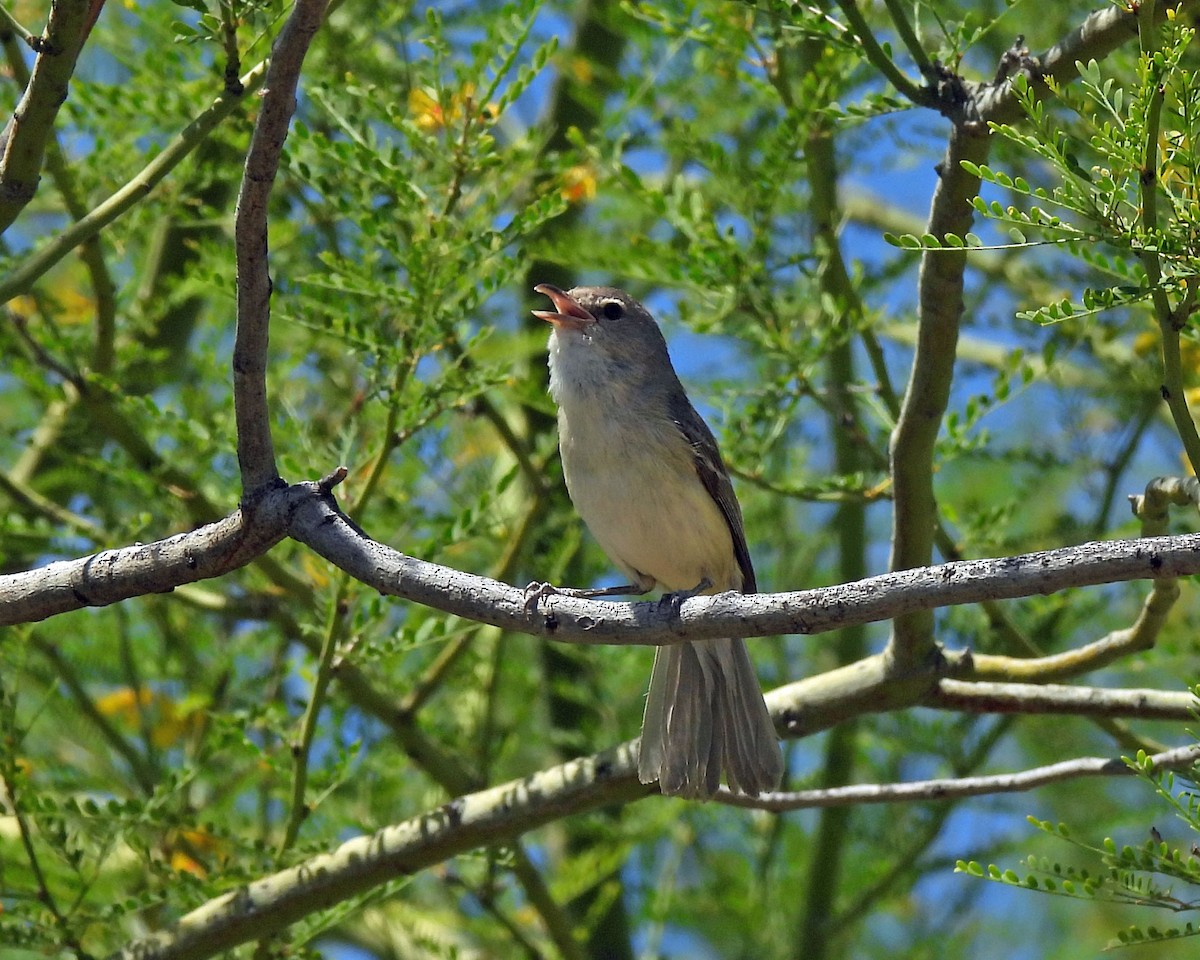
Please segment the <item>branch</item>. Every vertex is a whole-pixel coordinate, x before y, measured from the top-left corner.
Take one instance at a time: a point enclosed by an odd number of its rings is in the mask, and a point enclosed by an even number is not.
[[[1048,784],[1087,777],[1131,776],[1137,772],[1122,758],[1086,757],[1034,768],[1016,773],[928,780],[905,783],[851,785],[837,788],[776,793],[755,797],[732,793],[723,785],[714,798],[719,802],[731,806],[779,812],[801,809],[871,804],[953,800],[973,796],[1023,792]],[[1193,744],[1156,754],[1148,758],[1157,769],[1185,769],[1200,761],[1200,745]]]
[[[458,798],[430,812],[344,844],[333,851],[248,884],[191,912],[173,927],[126,946],[110,960],[197,960],[276,932],[309,913],[356,896],[399,875],[414,873],[468,850],[506,840],[565,816],[642,798],[654,789],[636,782],[636,740],[595,755],[563,763],[523,779]],[[841,788],[782,795],[782,799],[823,795],[829,802],[803,804],[810,806],[927,798],[903,793],[921,789],[919,784]],[[1186,717],[1197,702],[1191,694],[1163,694],[1156,691],[1116,691],[1082,690],[1070,692],[1097,699],[1112,695],[1144,717],[1140,704],[1157,699],[1159,717]],[[974,792],[998,792],[1044,773],[1032,770],[1024,774],[940,782],[966,784],[992,781],[992,789]],[[1200,747],[1194,746],[1153,757],[1157,765],[1181,766],[1200,755]],[[722,801],[773,809],[759,800],[746,801],[722,796]],[[1071,713],[1078,707],[1060,693],[1067,688],[1051,688]],[[1101,775],[1116,775],[1112,760],[1101,760]],[[1083,776],[1090,761],[1072,761]],[[860,791],[867,794],[842,798],[844,791]],[[775,708],[781,691],[774,691],[769,698]],[[1024,688],[1035,695],[1048,688]],[[954,796],[949,792],[936,794],[938,799]],[[1042,770],[1060,770],[1062,764]],[[895,796],[879,795],[890,789]]]
[[[1165,577],[1155,580],[1136,620],[1130,627],[1115,630],[1098,640],[1079,648],[1052,655],[1022,658],[982,654],[973,656],[970,673],[972,679],[1047,681],[1066,678],[1099,669],[1131,654],[1152,648],[1182,592],[1175,578]],[[1143,494],[1129,497],[1134,513],[1142,520],[1142,537],[1160,536],[1167,533],[1170,505],[1197,507],[1200,502],[1200,482],[1194,477],[1180,478],[1158,477],[1148,483]]]
[[[90,0],[57,0],[52,4],[46,28],[35,47],[38,53],[29,83],[3,133],[0,146],[0,233],[6,230],[35,195],[48,141],[52,135],[58,111],[67,98],[69,82],[87,34]]]
[[[198,908],[170,928],[129,944],[110,960],[197,960],[274,933],[314,911],[343,901],[397,877],[411,874],[474,848],[497,843],[574,813],[629,801],[647,795],[651,789],[636,782],[636,755],[630,743],[595,756],[573,760],[520,780],[465,796],[407,821],[349,841],[333,851],[245,885]]]
[[[289,534],[380,593],[412,600],[448,612],[509,630],[574,643],[656,645],[709,638],[762,636],[791,633],[816,634],[850,625],[891,619],[907,613],[953,605],[1052,593],[1068,588],[1123,581],[1189,575],[1200,571],[1200,534],[1142,539],[1102,541],[1000,559],[962,561],[880,575],[845,584],[786,593],[746,595],[733,592],[689,599],[676,611],[656,602],[629,603],[579,599],[557,594],[528,607],[524,592],[494,581],[407,556],[362,535],[329,503],[311,497],[296,504]]]
[[[268,272],[267,208],[288,128],[295,111],[299,72],[312,39],[321,23],[328,0],[298,0],[275,42],[266,79],[266,88],[247,157],[235,218],[235,238],[237,269],[237,329],[233,357],[233,384],[237,438],[237,456],[246,495],[279,481],[271,437],[266,387],[271,284]]]
[[[849,30],[859,42],[864,56],[900,93],[913,103],[920,106],[934,106],[937,100],[928,87],[919,86],[907,77],[896,65],[889,54],[880,46],[855,0],[838,0],[838,5],[847,19]],[[919,55],[914,51],[920,65],[928,61],[923,54]],[[909,37],[902,34],[902,38],[908,43]],[[921,49],[918,42],[914,50]]]
[[[145,545],[139,544],[0,578],[0,626],[31,622],[87,606],[99,606],[224,574],[263,553],[288,534],[375,590],[504,629],[577,644],[656,645],[708,638],[764,636],[791,633],[813,634],[947,606],[1054,593],[1064,589],[1135,580],[1200,574],[1200,534],[1095,542],[1006,558],[962,561],[880,575],[845,584],[787,593],[744,595],[735,592],[687,599],[677,612],[656,602],[623,603],[552,596],[529,608],[524,591],[494,580],[407,556],[366,537],[347,520],[317,482],[264,490],[231,516],[197,530]]]
[[[919,326],[911,371],[890,447],[894,492],[891,569],[900,570],[930,563],[937,520],[937,508],[933,485],[933,461],[936,441],[949,399],[956,359],[958,335],[963,308],[963,287],[966,253],[949,253],[938,257],[927,252],[922,258],[919,276]],[[988,154],[988,139],[962,124],[953,127],[945,157],[938,169],[940,177],[931,203],[927,232],[939,237],[949,233],[965,235],[971,227],[973,211],[969,201],[977,194],[980,180],[962,168],[963,159],[982,165]],[[897,619],[888,649],[899,664],[916,662],[931,649],[934,619],[929,611]]]
[[[96,338],[91,367],[95,371],[106,375],[111,373],[113,354],[112,346],[116,320],[116,290],[99,238],[94,236],[84,242],[81,257],[89,273],[95,299],[96,325]],[[57,133],[52,129],[45,141],[45,165],[61,196],[65,208],[73,220],[79,220],[87,214],[87,207],[59,143]],[[27,87],[30,81],[30,73],[25,63],[18,31],[0,33],[0,41],[12,78],[23,87]]]
[[[908,14],[899,0],[884,0],[885,5],[896,29],[897,34],[908,50],[920,72],[927,80],[937,75],[937,68],[930,58],[908,18]]]
[[[152,189],[200,144],[217,125],[237,109],[253,91],[257,90],[265,78],[267,65],[265,61],[257,65],[240,79],[245,89],[241,96],[223,93],[190,123],[152,160],[122,187],[35,252],[0,280],[0,303],[30,291],[34,283],[79,245],[94,236],[149,194]]]
[[[1138,38],[1137,4],[1131,4],[1108,5],[1087,17],[1079,26],[1041,56],[1031,59],[1024,69],[1031,84],[1041,93],[1049,93],[1044,78],[1050,78],[1059,86],[1077,79],[1079,73],[1075,63],[1103,59],[1119,47]],[[972,105],[974,119],[983,122],[1011,122],[1024,115],[1008,78],[975,87]],[[1186,17],[1200,6],[1200,0],[1183,0],[1175,6],[1177,16]],[[1165,18],[1167,4],[1161,4],[1156,13],[1156,21]]]
[[[1154,581],[1154,587],[1146,598],[1136,620],[1131,626],[1112,631],[1100,639],[1078,648],[1046,656],[1024,658],[983,654],[974,656],[970,676],[975,679],[1044,681],[1064,679],[1100,669],[1132,654],[1152,648],[1180,594],[1180,589],[1173,577]]]
[[[1190,692],[1176,692],[1147,689],[1120,690],[1031,684],[974,682],[942,679],[923,703],[936,708],[979,713],[1019,713],[1024,715],[1042,713],[1082,716],[1133,716],[1144,719],[1192,720],[1200,703]]]
[[[265,497],[247,504],[226,518],[200,528],[148,544],[136,544],[72,560],[59,561],[34,570],[0,577],[0,626],[39,621],[61,613],[88,607],[103,606],[138,596],[169,592],[177,586],[223,575],[258,558],[286,535],[287,513],[292,497],[315,495],[315,484],[300,484],[280,496]]]
[[[932,482],[934,445],[948,402],[963,304],[962,295],[966,253],[923,254],[919,282],[919,328],[911,375],[892,442],[892,468],[894,483],[892,570],[930,563],[937,509]],[[962,169],[964,159],[982,165],[988,157],[987,122],[1017,119],[1021,108],[1006,76],[987,84],[960,83],[958,102],[944,110],[953,123],[945,159],[939,167],[939,179],[925,232],[940,237],[950,233],[962,236],[968,232],[974,216],[969,202],[978,192],[979,180]],[[1044,93],[1048,89],[1042,78],[1048,76],[1063,84],[1077,77],[1076,60],[1100,59],[1138,35],[1136,15],[1113,7],[1089,16],[1078,28],[1040,58],[1028,58],[1021,66]],[[933,621],[928,611],[897,619],[888,652],[900,665],[918,662],[931,649]],[[1196,6],[1196,0],[1182,6]]]

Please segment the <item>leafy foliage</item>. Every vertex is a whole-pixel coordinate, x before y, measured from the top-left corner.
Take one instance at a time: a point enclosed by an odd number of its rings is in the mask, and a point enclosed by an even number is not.
[[[364,530],[408,554],[511,582],[607,583],[611,567],[579,527],[561,482],[544,362],[545,329],[527,315],[534,282],[619,282],[661,319],[682,377],[717,433],[739,491],[763,588],[800,589],[885,569],[896,467],[890,446],[918,342],[915,251],[965,260],[968,271],[954,373],[930,448],[941,556],[983,556],[1137,533],[1121,497],[1181,465],[1179,432],[1159,416],[1164,327],[1183,339],[1180,383],[1193,391],[1197,85],[1185,18],[1166,22],[1141,56],[1119,51],[1052,92],[1013,75],[1021,117],[995,127],[993,155],[963,168],[982,182],[977,232],[931,233],[923,223],[946,125],[904,97],[839,10],[780,2],[402,4],[355,0],[334,5],[308,58],[271,210],[272,319],[268,387],[281,470],[290,481],[350,468],[338,500]],[[377,596],[287,541],[230,577],[9,630],[0,640],[0,942],[19,956],[108,953],[227,892],[468,792],[635,736],[650,662],[645,650],[550,646]],[[0,327],[0,561],[6,574],[188,530],[234,511],[239,495],[229,371],[234,315],[233,209],[258,97],[229,83],[260,68],[288,11],[276,3],[218,1],[105,6],[73,79],[39,190],[0,248],[0,280],[16,291]],[[565,819],[308,914],[258,955],[356,946],[380,957],[514,956],[977,956],[1023,945],[1027,930],[1001,913],[952,909],[983,885],[947,885],[945,851],[981,859],[1025,840],[1019,805],[927,805],[781,816],[654,800]],[[960,775],[1178,735],[1159,728],[917,712],[874,714],[789,745],[789,787]],[[910,24],[895,5],[857,5],[893,68],[914,83],[990,78],[1016,33],[1045,50],[1092,11],[1083,5],[920,3]],[[1131,585],[939,612],[937,642],[1010,656],[1063,652],[1129,627],[1146,590]],[[754,645],[764,681],[777,686],[851,663],[886,641],[883,627],[822,638],[774,638]],[[1157,649],[1109,666],[1104,680],[1168,688],[1193,669],[1194,584],[1188,584]],[[1072,941],[1052,924],[1113,898],[1166,894],[1036,859],[1026,874],[1071,900],[1046,908],[1045,955]],[[55,242],[182,142],[182,160],[84,244],[57,256]],[[1085,808],[1089,823],[1120,826],[1135,814],[1118,787],[1045,791],[1053,822]],[[1122,876],[1192,868],[1158,847],[1106,852]],[[15,79],[29,55],[16,41],[4,47]],[[962,826],[986,808],[997,836]],[[906,24],[932,64],[924,75],[902,26]],[[8,115],[22,90],[0,86]]]
[[[1198,845],[1195,841],[1187,852],[1164,841],[1153,827],[1153,836],[1139,845],[1120,844],[1108,837],[1098,846],[1078,838],[1066,823],[1053,823],[1030,817],[1030,822],[1048,835],[1067,842],[1100,863],[1092,871],[1033,855],[1026,859],[1023,873],[990,865],[985,869],[976,861],[958,861],[956,871],[1037,892],[1097,902],[1134,905],[1140,908],[1156,908],[1176,913],[1200,911],[1200,898],[1181,896],[1177,883],[1187,888],[1200,887],[1200,862],[1197,858]],[[1180,774],[1156,768],[1152,760],[1140,750],[1136,758],[1124,760],[1143,783],[1151,786],[1163,806],[1182,820],[1193,834],[1200,834],[1200,801],[1194,792],[1197,782],[1193,774]],[[1200,925],[1190,920],[1179,926],[1132,925],[1119,931],[1109,947],[1128,946],[1190,938],[1200,934]],[[1183,780],[1184,790],[1177,788],[1177,780]]]

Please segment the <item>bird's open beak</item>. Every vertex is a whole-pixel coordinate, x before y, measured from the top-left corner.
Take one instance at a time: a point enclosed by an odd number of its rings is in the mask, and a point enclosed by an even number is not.
[[[578,331],[583,331],[596,322],[596,318],[581,306],[564,291],[550,284],[539,284],[533,290],[547,296],[552,300],[554,307],[553,311],[536,310],[532,311],[533,315],[552,324],[557,328],[566,328]]]

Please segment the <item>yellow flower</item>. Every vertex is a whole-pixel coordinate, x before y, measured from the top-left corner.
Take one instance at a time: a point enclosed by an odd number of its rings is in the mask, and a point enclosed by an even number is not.
[[[191,705],[182,710],[171,698],[146,688],[136,691],[130,688],[121,688],[96,699],[96,709],[101,715],[114,718],[127,728],[136,729],[140,726],[140,713],[148,714],[150,736],[155,746],[162,748],[168,748],[193,731],[203,722],[204,713],[197,705]]]
[[[592,63],[588,58],[581,56],[572,56],[567,65],[567,70],[576,82],[583,86],[587,86],[591,84],[594,78],[594,69]]]
[[[182,851],[176,850],[171,852],[170,863],[172,870],[181,873],[185,872],[201,878],[206,878],[207,870],[197,861]]]
[[[593,171],[588,165],[577,165],[570,168],[563,174],[560,190],[560,195],[570,203],[574,204],[589,201],[595,198],[597,190],[597,181]]]
[[[416,126],[428,134],[459,124],[468,113],[473,120],[493,121],[496,117],[499,107],[490,103],[479,110],[474,101],[475,85],[468,83],[452,95],[444,108],[434,91],[414,87],[408,95],[408,107]]]
[[[115,717],[132,726],[137,723],[139,707],[145,708],[151,703],[153,696],[152,692],[146,688],[136,691],[130,688],[121,688],[97,699],[95,703],[96,709],[102,716]]]

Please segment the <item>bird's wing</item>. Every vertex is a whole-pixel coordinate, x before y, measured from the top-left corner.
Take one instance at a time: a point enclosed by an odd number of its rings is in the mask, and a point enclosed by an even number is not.
[[[742,576],[741,592],[754,594],[757,590],[755,574],[746,541],[741,510],[712,432],[683,392],[679,391],[670,396],[671,417],[691,447],[697,475],[722,512],[730,532],[735,554]]]

